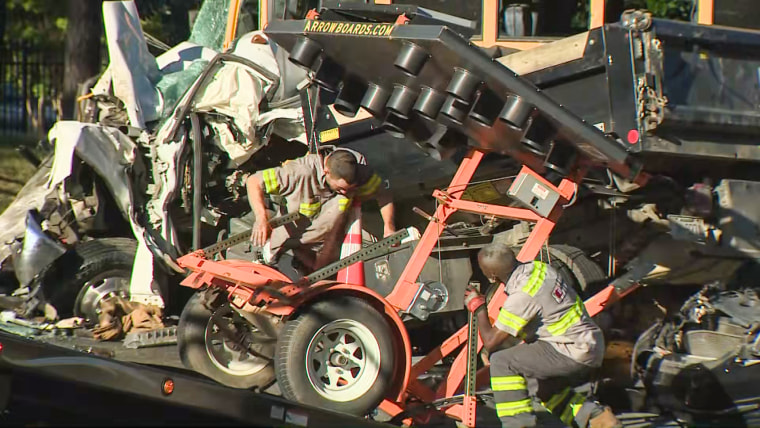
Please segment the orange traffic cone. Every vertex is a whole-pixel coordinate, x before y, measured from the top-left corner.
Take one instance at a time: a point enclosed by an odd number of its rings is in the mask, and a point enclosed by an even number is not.
[[[341,259],[362,249],[361,202],[354,200],[352,206],[349,220],[350,224],[341,247],[340,257]],[[360,261],[346,267],[338,272],[337,276],[337,280],[344,283],[365,286],[363,262]]]

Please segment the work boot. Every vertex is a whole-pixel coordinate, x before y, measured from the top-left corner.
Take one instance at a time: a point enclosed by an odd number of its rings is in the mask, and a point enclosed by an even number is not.
[[[589,428],[622,428],[622,425],[613,412],[610,407],[604,405],[604,410],[596,416],[591,418],[588,425]]]

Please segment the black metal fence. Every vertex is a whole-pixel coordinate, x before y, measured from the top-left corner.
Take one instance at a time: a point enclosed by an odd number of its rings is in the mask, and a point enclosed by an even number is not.
[[[59,108],[63,82],[64,66],[64,48],[42,48],[27,43],[10,41],[0,45],[0,134],[24,134],[45,132],[56,120]]]

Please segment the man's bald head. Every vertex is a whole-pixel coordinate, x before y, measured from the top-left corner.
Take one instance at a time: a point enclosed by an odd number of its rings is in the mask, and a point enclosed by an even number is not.
[[[491,243],[481,249],[478,255],[478,262],[480,267],[486,278],[493,282],[506,282],[509,278],[512,272],[517,265],[517,261],[514,253],[509,246],[499,243]]]

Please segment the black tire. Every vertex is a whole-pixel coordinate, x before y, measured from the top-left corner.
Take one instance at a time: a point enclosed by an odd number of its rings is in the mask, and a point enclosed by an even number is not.
[[[203,293],[195,293],[187,302],[181,315],[178,330],[178,348],[181,360],[185,366],[214,380],[229,387],[244,389],[261,388],[271,385],[275,378],[272,360],[266,361],[246,353],[244,361],[236,367],[225,366],[225,357],[241,356],[241,351],[229,341],[225,341],[211,320],[213,313],[220,310],[225,312],[224,319],[230,321],[235,329],[253,329],[252,325],[232,314],[230,306],[223,297],[211,298],[209,303],[204,303],[205,299]],[[274,355],[275,340],[271,339],[267,345],[259,346],[257,350],[270,355]]]
[[[103,238],[83,242],[57,260],[42,276],[41,286],[45,300],[56,308],[59,318],[67,318],[73,316],[85,318],[90,325],[98,322],[97,315],[98,301],[115,293],[129,299],[129,286],[137,245],[136,240],[125,238]],[[158,283],[154,280],[153,289],[158,294]]]
[[[350,297],[342,297],[318,302],[287,323],[278,341],[275,369],[280,390],[286,398],[301,403],[357,416],[365,415],[379,404],[384,397],[393,380],[395,360],[392,332],[384,317],[373,307],[365,301]],[[324,351],[325,341],[342,339],[344,343],[334,343],[335,349],[328,358],[344,358],[347,362],[316,365],[317,355]],[[330,386],[325,386],[325,381],[332,383],[326,374],[319,378],[319,372],[323,367],[337,376],[335,391],[329,391]],[[340,355],[352,355],[356,361],[352,361]],[[379,365],[375,359],[373,353],[380,359]],[[351,343],[358,343],[354,351]],[[339,385],[341,379],[345,384]]]
[[[549,258],[551,261],[551,266],[558,270],[561,277],[570,285],[583,297],[586,291],[590,290],[590,286],[598,284],[607,280],[607,276],[602,269],[581,250],[575,247],[567,245],[549,245]],[[542,252],[544,260],[547,260],[545,248]]]

